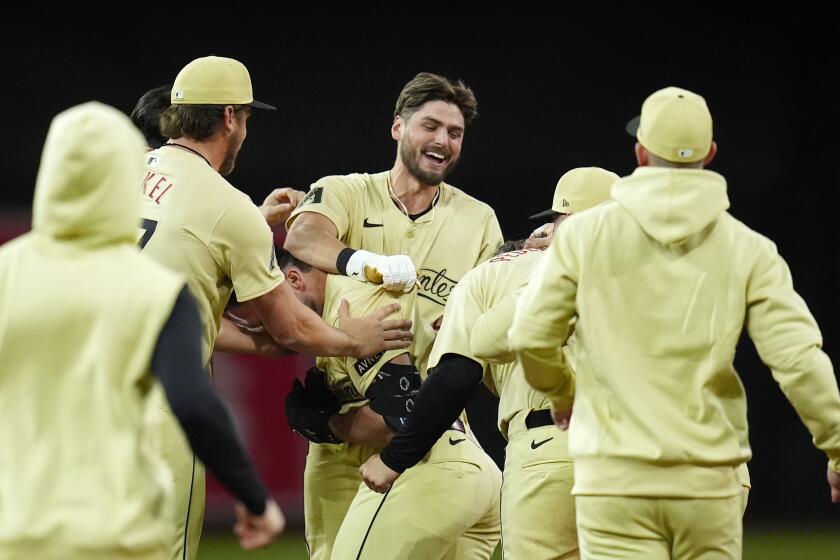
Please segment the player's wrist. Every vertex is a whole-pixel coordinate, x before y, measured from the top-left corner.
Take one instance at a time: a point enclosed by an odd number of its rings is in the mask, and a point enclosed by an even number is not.
[[[336,260],[336,268],[339,273],[343,275],[348,275],[347,270],[347,265],[350,259],[356,250],[349,247],[344,247],[339,253]]]
[[[339,252],[336,264],[337,270],[344,275],[355,279],[362,282],[369,281],[365,268],[368,263],[373,259],[381,255],[365,250],[355,250],[350,248],[346,248]]]
[[[404,460],[394,454],[390,447],[386,446],[380,453],[380,461],[388,468],[397,473],[401,474],[409,467]]]

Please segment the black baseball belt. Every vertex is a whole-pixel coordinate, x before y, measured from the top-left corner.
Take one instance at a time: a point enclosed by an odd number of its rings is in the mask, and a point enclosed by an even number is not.
[[[554,423],[549,409],[541,409],[539,410],[531,410],[526,417],[525,422],[526,428],[530,430],[536,428],[555,424]]]

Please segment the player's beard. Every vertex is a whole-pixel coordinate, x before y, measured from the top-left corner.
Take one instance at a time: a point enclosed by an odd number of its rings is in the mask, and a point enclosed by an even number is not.
[[[320,316],[323,312],[323,308],[318,306],[314,298],[305,293],[298,291],[296,291],[295,295],[302,304],[310,309]]]
[[[242,139],[231,137],[228,145],[227,150],[219,171],[220,175],[225,176],[229,175],[235,169],[235,165],[238,153],[242,145]]]
[[[407,139],[400,143],[399,154],[402,161],[407,170],[424,185],[435,186],[439,185],[449,174],[456,166],[458,159],[450,159],[447,165],[442,171],[437,173],[424,170],[420,164],[420,158],[424,157],[423,152],[428,150],[422,148],[418,149],[410,140]],[[444,154],[450,156],[450,154]]]

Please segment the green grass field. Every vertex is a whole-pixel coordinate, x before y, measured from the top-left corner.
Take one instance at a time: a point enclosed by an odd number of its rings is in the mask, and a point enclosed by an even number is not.
[[[812,530],[796,529],[772,529],[748,530],[745,535],[743,560],[826,560],[840,558],[840,529],[819,528]],[[269,548],[252,552],[246,552],[240,549],[232,536],[221,534],[211,534],[204,538],[200,549],[199,560],[294,560],[307,558],[305,545],[301,534],[289,533]],[[497,552],[493,559],[500,559],[501,555]]]

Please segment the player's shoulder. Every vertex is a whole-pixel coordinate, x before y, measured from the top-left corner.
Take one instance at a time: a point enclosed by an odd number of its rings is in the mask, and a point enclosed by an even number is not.
[[[721,226],[726,231],[731,232],[734,247],[741,249],[740,253],[753,258],[764,257],[775,257],[779,254],[776,244],[771,239],[750,227],[727,212],[724,212],[718,219],[717,226]]]
[[[358,191],[365,191],[377,189],[380,184],[386,183],[386,177],[387,172],[373,174],[363,173],[354,173],[343,175],[331,175],[320,178],[312,185],[311,189],[320,188],[340,188]]]
[[[541,248],[526,248],[504,252],[489,259],[477,267],[490,270],[505,268],[511,266],[526,266],[538,261],[541,256],[545,253],[545,247]]]
[[[447,205],[451,205],[457,211],[462,211],[467,210],[476,213],[488,215],[495,215],[494,209],[488,204],[479,200],[460,189],[447,183],[442,183],[441,187],[442,193],[441,202]]]
[[[328,274],[326,279],[324,320],[328,319],[327,314],[331,317],[337,317],[341,299],[348,300],[351,315],[355,317],[366,315],[390,303],[401,303],[401,314],[405,315],[414,301],[409,295],[385,290],[382,285],[361,282],[343,275],[335,274]]]
[[[510,275],[516,275],[521,270],[529,270],[536,266],[540,259],[545,253],[545,248],[535,248],[531,249],[523,249],[505,252],[490,258],[469,271],[458,284],[471,285],[491,285],[507,281]]]

